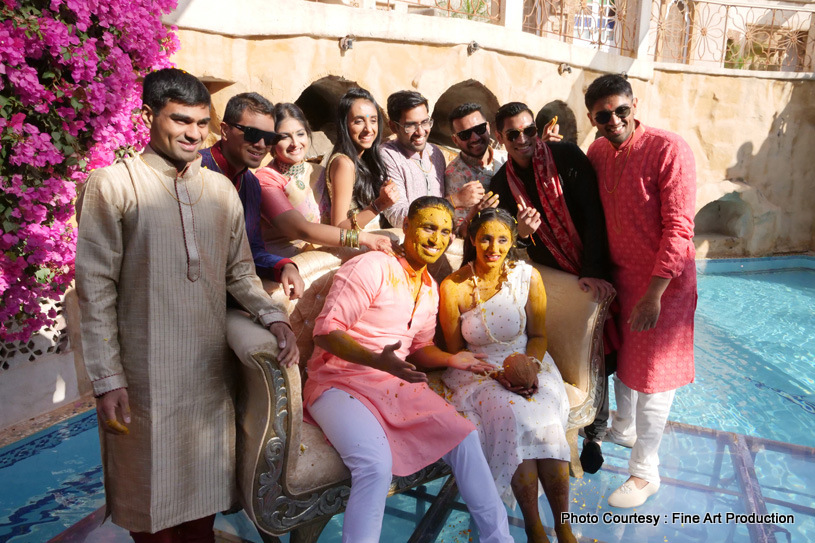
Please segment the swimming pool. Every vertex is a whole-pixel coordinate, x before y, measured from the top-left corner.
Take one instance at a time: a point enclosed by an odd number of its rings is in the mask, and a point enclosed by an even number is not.
[[[815,448],[815,345],[815,258],[793,257],[769,260],[786,267],[768,270],[766,259],[742,259],[700,262],[699,291],[695,333],[696,383],[678,390],[671,414],[671,420],[708,428],[712,428]]]
[[[815,257],[700,261],[699,300],[696,321],[696,382],[678,391],[671,417],[674,421],[815,448],[815,386],[813,382],[815,359]],[[104,500],[95,412],[89,412],[74,417],[0,450],[0,542],[46,542],[103,505]],[[673,431],[662,443],[664,477],[691,481],[687,485],[670,491],[667,487],[639,511],[646,512],[648,507],[661,513],[673,511],[691,512],[698,503],[699,510],[742,513],[738,487],[729,458],[708,450],[716,440]],[[755,457],[755,470],[769,500],[806,502],[804,508],[814,509],[812,463],[768,449]],[[669,523],[652,532],[632,532],[632,526],[614,525],[579,526],[582,537],[596,537],[605,541],[748,541],[750,536],[744,526],[687,526]],[[605,496],[623,481],[628,452],[612,445],[605,446],[607,465],[599,474],[572,481],[573,511],[580,513],[606,513]],[[441,537],[446,541],[469,541],[467,513],[453,512]],[[386,515],[384,540],[405,541],[412,523],[397,514]],[[815,541],[815,516],[801,514],[791,531],[793,541]],[[342,520],[335,516],[320,539],[321,543],[339,541]],[[410,498],[398,496],[388,501],[392,509],[411,509]],[[691,485],[704,483],[717,487],[719,494],[707,494]],[[540,506],[547,525],[552,526],[547,504]],[[770,510],[789,513],[788,509],[769,503]],[[513,535],[520,537],[523,531],[513,526]],[[258,541],[256,534],[243,537]]]

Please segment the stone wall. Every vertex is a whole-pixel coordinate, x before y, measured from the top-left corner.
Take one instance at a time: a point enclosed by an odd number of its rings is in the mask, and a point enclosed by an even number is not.
[[[491,24],[295,1],[263,3],[264,12],[248,13],[257,3],[249,0],[225,11],[211,0],[201,0],[183,5],[168,21],[178,24],[181,48],[173,59],[177,65],[206,80],[213,93],[215,117],[221,113],[228,98],[241,91],[256,90],[274,101],[299,101],[315,127],[331,137],[334,105],[345,89],[355,83],[369,89],[382,105],[390,93],[402,89],[416,89],[428,98],[437,121],[432,140],[449,144],[446,114],[456,104],[475,99],[492,111],[507,101],[524,101],[536,112],[545,107],[575,115],[577,132],[570,135],[585,150],[595,137],[583,104],[583,91],[594,78],[604,73],[627,71],[639,101],[638,116],[645,123],[678,132],[689,142],[696,156],[698,172],[697,241],[700,256],[752,256],[813,250],[815,239],[813,173],[815,142],[815,82],[810,74],[792,76],[709,69],[702,72],[641,58],[627,58],[531,35]],[[338,38],[353,34],[353,49],[341,51]],[[473,39],[482,45],[474,52],[467,47]]]

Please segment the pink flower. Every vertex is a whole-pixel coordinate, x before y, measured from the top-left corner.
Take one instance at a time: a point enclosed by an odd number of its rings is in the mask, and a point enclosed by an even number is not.
[[[54,318],[55,312],[41,310],[41,299],[58,299],[73,279],[76,233],[72,224],[77,183],[83,182],[91,169],[109,165],[123,149],[140,149],[148,139],[148,132],[135,114],[141,106],[139,77],[155,68],[170,66],[169,57],[179,46],[174,31],[161,25],[160,16],[176,7],[176,0],[52,0],[44,5],[37,0],[0,0],[0,9],[5,17],[0,22],[0,89],[16,98],[11,109],[0,118],[0,133],[11,151],[0,169],[0,206],[12,209],[3,222],[6,231],[0,231],[0,341],[24,340]],[[31,17],[18,8],[36,4],[40,17]],[[34,274],[47,270],[49,280],[40,282]],[[58,126],[63,134],[53,133]]]

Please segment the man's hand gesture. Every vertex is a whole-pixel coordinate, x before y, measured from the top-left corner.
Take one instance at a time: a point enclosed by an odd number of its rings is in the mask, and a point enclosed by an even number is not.
[[[419,383],[428,381],[427,375],[424,372],[418,371],[414,365],[398,357],[395,353],[401,346],[401,341],[397,341],[396,343],[386,346],[380,354],[375,357],[373,367],[391,374],[410,383]]]

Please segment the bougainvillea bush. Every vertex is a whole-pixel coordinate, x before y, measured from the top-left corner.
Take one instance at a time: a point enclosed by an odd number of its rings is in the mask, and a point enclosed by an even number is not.
[[[142,148],[148,134],[137,119],[141,90],[140,78],[151,70],[169,65],[168,57],[178,46],[173,30],[162,25],[159,17],[175,8],[176,0],[0,0],[0,196],[0,339],[4,341],[24,341],[56,317],[54,310],[43,312],[41,302],[47,299],[58,300],[72,280],[76,236],[73,224],[75,191],[90,170],[111,164],[118,157]]]

